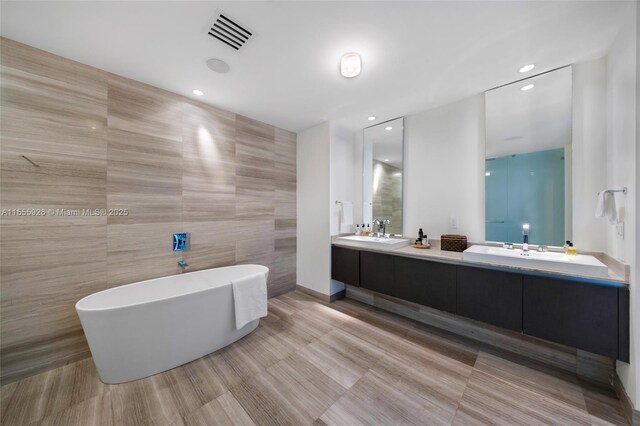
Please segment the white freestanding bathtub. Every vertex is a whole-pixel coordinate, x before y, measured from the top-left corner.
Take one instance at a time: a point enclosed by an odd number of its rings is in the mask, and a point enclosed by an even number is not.
[[[259,318],[236,331],[233,294],[231,280],[253,275],[262,272],[268,276],[269,268],[259,265],[238,265],[164,277],[117,287],[90,295],[80,300],[76,306],[97,370],[102,381],[111,384],[127,382],[159,373],[189,362],[226,346],[252,332],[259,325]]]

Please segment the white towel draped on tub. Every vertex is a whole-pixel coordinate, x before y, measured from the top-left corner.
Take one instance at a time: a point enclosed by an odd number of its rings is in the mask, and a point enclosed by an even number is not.
[[[247,324],[259,318],[267,316],[267,274],[260,273],[231,281],[232,285],[235,309],[236,329],[239,330]]]
[[[617,224],[617,212],[615,200],[615,196],[613,193],[606,191],[602,191],[598,193],[598,198],[595,215],[598,218],[604,218],[608,220],[611,224]]]

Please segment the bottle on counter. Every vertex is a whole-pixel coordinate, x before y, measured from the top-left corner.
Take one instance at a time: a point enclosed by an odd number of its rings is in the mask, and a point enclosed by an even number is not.
[[[566,253],[568,255],[577,255],[577,250],[573,245],[573,243],[569,243],[569,247],[567,248]]]
[[[361,232],[359,224],[356,224],[355,235],[357,236],[361,234]]]

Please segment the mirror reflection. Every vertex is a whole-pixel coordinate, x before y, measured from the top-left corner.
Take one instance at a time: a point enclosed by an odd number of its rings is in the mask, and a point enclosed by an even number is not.
[[[403,117],[394,120],[379,124],[365,129],[363,150],[364,154],[363,171],[364,180],[363,187],[363,216],[365,224],[369,224],[377,231],[376,223],[381,224],[387,234],[402,234],[403,190]]]
[[[529,244],[562,246],[566,240],[571,240],[571,146],[572,106],[571,67],[567,67],[510,84],[486,92],[486,145],[485,176],[486,240],[501,242],[522,242],[523,226],[529,224]]]

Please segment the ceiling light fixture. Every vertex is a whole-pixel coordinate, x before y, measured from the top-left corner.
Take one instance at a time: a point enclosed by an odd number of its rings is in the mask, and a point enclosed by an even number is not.
[[[389,131],[393,129],[394,128],[390,126],[386,126],[388,127],[385,127],[385,130]]]
[[[389,159],[384,159],[385,162],[389,162]]]
[[[369,116],[368,119],[369,121],[373,121],[377,118],[374,116]]]
[[[532,70],[535,66],[534,64],[529,64],[520,68],[519,71],[520,73],[524,73]]]
[[[198,89],[194,89],[192,90],[193,94],[194,94],[198,96],[203,96],[204,94],[204,92]]]
[[[397,172],[393,174],[395,175],[393,176],[401,176],[401,172]]]
[[[359,54],[354,52],[343,54],[341,61],[341,73],[344,77],[351,78],[355,77],[359,75],[361,71],[361,59]]]
[[[532,89],[536,86],[533,84],[529,84],[524,86],[519,90],[523,91],[527,91]]]

